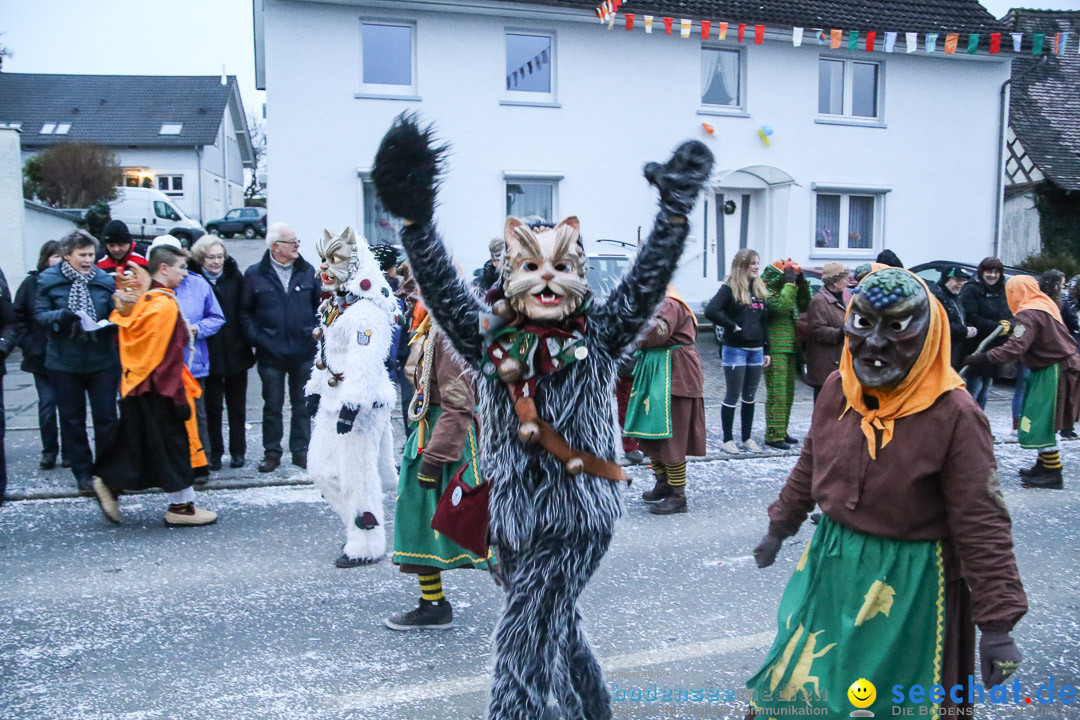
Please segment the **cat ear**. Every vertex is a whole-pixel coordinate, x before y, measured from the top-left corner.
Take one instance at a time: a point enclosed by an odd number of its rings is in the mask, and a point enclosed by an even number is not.
[[[324,228],[323,233],[323,242],[327,242],[333,239],[333,234],[329,230]]]
[[[515,229],[524,225],[524,223],[519,219],[509,215],[506,219],[504,226],[504,242],[508,248],[511,242],[517,242],[515,234]]]
[[[512,216],[508,217],[504,226],[504,239],[506,243],[505,257],[509,257],[515,254],[516,249],[520,249],[530,256],[538,258],[543,257],[543,253],[534,233],[528,225],[518,218]]]
[[[556,225],[555,230],[558,232],[564,225],[572,228],[574,234],[573,236],[575,240],[580,230],[580,224],[578,218],[575,216],[569,216]]]
[[[556,246],[553,258],[560,258],[571,254],[579,243],[579,222],[577,216],[571,216],[561,221],[555,228]]]
[[[356,237],[354,232],[351,226],[347,226],[342,234],[342,238],[344,243],[350,245],[356,245]]]

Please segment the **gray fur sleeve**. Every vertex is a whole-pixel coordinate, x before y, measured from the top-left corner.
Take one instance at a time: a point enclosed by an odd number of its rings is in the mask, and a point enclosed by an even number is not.
[[[615,355],[635,341],[640,330],[651,318],[657,306],[663,299],[667,287],[673,276],[689,230],[688,224],[672,225],[662,210],[657,216],[650,236],[638,255],[631,269],[609,296],[605,305],[599,312],[602,339]]]
[[[459,355],[469,363],[477,367],[482,358],[483,347],[479,324],[480,302],[458,274],[443,243],[436,233],[432,224],[415,224],[403,228],[401,235],[402,243],[408,255],[413,275],[419,285],[424,304]]]

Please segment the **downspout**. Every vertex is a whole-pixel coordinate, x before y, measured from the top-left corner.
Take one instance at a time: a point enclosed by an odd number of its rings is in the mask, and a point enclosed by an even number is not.
[[[198,213],[200,225],[205,226],[205,222],[203,214],[203,187],[202,164],[202,158],[203,146],[196,146],[198,189]]]
[[[1049,56],[1044,54],[1040,56],[1038,62],[1015,77],[1011,77],[1003,83],[1000,90],[999,106],[999,140],[997,164],[997,190],[995,206],[995,223],[993,257],[1000,257],[1001,234],[1003,207],[1003,198],[1005,178],[1004,154],[1007,141],[1009,99],[1011,98],[1010,87],[1014,80],[1018,80],[1036,69],[1043,67],[1046,63]]]

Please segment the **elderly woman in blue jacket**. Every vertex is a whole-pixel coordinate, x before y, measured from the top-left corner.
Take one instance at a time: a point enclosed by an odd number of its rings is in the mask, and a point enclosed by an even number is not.
[[[56,396],[63,436],[70,445],[69,457],[72,471],[81,492],[91,495],[94,457],[110,446],[118,424],[116,399],[120,380],[120,363],[112,324],[90,331],[84,330],[84,322],[91,326],[109,317],[115,285],[113,277],[94,265],[97,241],[85,231],[77,230],[60,240],[61,262],[39,273],[34,320],[47,331],[45,367]],[[88,397],[91,408],[95,441],[95,453],[91,453],[86,430],[86,405]]]

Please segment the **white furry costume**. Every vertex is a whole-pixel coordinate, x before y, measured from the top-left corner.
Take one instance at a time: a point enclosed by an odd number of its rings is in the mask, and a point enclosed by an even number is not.
[[[319,243],[324,289],[335,288],[319,308],[320,322],[313,334],[319,342],[314,365],[305,393],[319,396],[318,410],[314,413],[307,468],[314,482],[345,524],[346,538],[342,553],[351,560],[376,561],[384,555],[386,546],[383,506],[382,484],[396,482],[390,412],[399,395],[384,366],[391,346],[393,327],[399,320],[398,305],[365,240],[357,243],[350,227],[337,237],[325,231]]]

